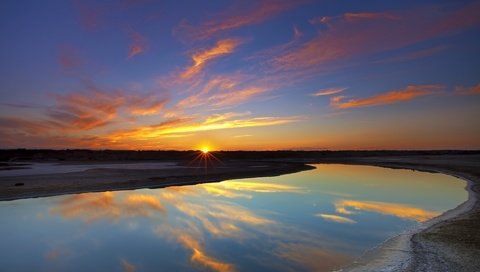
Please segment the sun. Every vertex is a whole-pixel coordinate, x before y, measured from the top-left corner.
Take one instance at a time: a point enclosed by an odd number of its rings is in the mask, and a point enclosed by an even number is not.
[[[207,147],[203,147],[201,150],[202,153],[205,154],[209,153],[209,148]]]

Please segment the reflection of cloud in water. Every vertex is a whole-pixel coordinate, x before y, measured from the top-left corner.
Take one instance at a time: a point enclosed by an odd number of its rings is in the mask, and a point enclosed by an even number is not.
[[[267,193],[280,192],[301,192],[300,188],[292,186],[277,184],[246,182],[237,182],[233,181],[214,184],[204,184],[193,186],[170,187],[154,191],[160,194],[155,195],[127,192],[115,193],[111,192],[82,194],[65,197],[56,207],[51,209],[51,213],[60,215],[68,219],[81,219],[88,223],[99,220],[107,220],[112,221],[125,220],[125,225],[131,229],[135,229],[137,223],[130,219],[140,216],[159,219],[154,229],[155,234],[168,240],[172,239],[191,252],[190,263],[215,271],[234,271],[236,266],[218,255],[207,246],[212,239],[230,239],[236,241],[251,239],[253,245],[265,237],[269,238],[259,244],[259,257],[281,259],[274,265],[284,265],[286,261],[291,263],[285,265],[301,265],[309,269],[321,266],[315,262],[323,262],[327,267],[339,260],[347,259],[342,255],[338,255],[324,250],[325,245],[329,243],[327,239],[316,234],[291,226],[282,224],[228,200],[234,198],[252,198],[243,192]],[[121,260],[124,271],[136,271],[137,268],[126,260]],[[290,244],[304,244],[303,252],[292,252]],[[167,209],[176,209],[182,215],[174,217],[166,217]]]
[[[296,243],[290,243],[286,244],[280,244],[276,250],[276,254],[280,257],[288,260],[298,264],[305,268],[309,271],[330,271],[336,268],[338,268],[350,262],[352,259],[342,254],[341,254],[316,246],[302,244]]]
[[[352,208],[356,210],[361,210],[395,216],[401,218],[413,220],[421,222],[425,221],[440,214],[439,212],[426,210],[419,208],[403,204],[390,203],[386,202],[368,201],[342,200],[335,203],[336,211],[343,214],[351,214],[355,212],[347,209]]]
[[[162,199],[171,204],[179,211],[191,217],[198,219],[202,224],[204,228],[212,234],[218,237],[235,237],[239,238],[241,235],[240,230],[238,223],[252,225],[273,224],[273,221],[257,215],[251,211],[233,203],[215,200],[213,199],[199,203],[194,203],[195,198],[204,198],[209,191],[199,190],[196,193],[188,189],[184,194],[175,187],[172,192],[167,188],[161,192]],[[185,195],[189,198],[184,197]]]
[[[329,214],[317,214],[314,216],[320,217],[328,221],[331,221],[339,223],[357,223],[357,222],[349,218],[341,216]]]
[[[222,187],[226,189],[241,191],[246,191],[264,193],[276,193],[281,192],[302,193],[302,189],[299,187],[282,184],[269,183],[259,182],[253,182],[231,181],[226,181],[221,183],[211,184],[206,184],[209,185],[214,186],[218,188]]]
[[[173,239],[180,244],[191,251],[192,253],[190,260],[195,263],[219,272],[226,271],[235,271],[234,266],[231,264],[220,260],[209,255],[204,248],[204,235],[200,228],[192,221],[180,220],[185,224],[182,226],[159,225],[154,228],[154,233],[167,239]]]
[[[136,267],[132,264],[127,261],[128,260],[122,259],[121,261],[122,267],[125,272],[133,272],[137,271]]]
[[[166,188],[161,191],[161,198],[163,202],[170,204],[182,213],[190,217],[182,220],[183,224],[173,227],[169,225],[158,225],[155,230],[156,234],[166,238],[170,237],[192,251],[191,261],[216,271],[234,271],[234,265],[213,257],[207,253],[203,244],[205,240],[205,232],[221,239],[225,238],[238,240],[253,239],[261,239],[258,235],[266,236],[268,241],[262,242],[261,252],[275,258],[280,258],[310,269],[322,267],[335,267],[338,263],[345,264],[348,258],[344,255],[322,249],[328,242],[309,232],[298,229],[292,226],[287,226],[273,220],[261,216],[252,211],[233,203],[213,198],[208,196],[213,191],[204,189],[206,185],[221,185],[219,184],[204,184],[195,186],[196,191],[189,187],[184,190],[180,187]],[[273,192],[273,188],[286,191],[299,191],[297,187],[285,186],[274,187],[271,183],[264,186],[254,186],[253,182],[241,187],[236,181],[231,188],[247,188],[264,192]],[[292,243],[302,243],[307,244],[301,249],[306,252],[294,252]],[[218,197],[217,191],[212,194]],[[221,187],[226,188],[222,183]],[[253,231],[248,229],[253,227]],[[300,245],[296,245],[299,250]],[[269,251],[270,246],[273,251]]]
[[[99,220],[118,220],[122,218],[129,218],[141,216],[146,217],[152,217],[157,213],[163,214],[167,211],[156,197],[149,195],[130,193],[124,198],[116,197],[113,192],[106,192],[102,193],[89,193],[73,195],[65,198],[59,203],[59,206],[51,209],[51,213],[55,214],[59,214],[68,219],[76,219],[81,218],[88,223]]]

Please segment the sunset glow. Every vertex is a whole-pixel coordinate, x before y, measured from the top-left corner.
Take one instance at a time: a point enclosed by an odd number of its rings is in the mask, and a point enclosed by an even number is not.
[[[480,114],[480,100],[478,66],[480,62],[480,0],[452,1],[351,1],[343,2],[270,0],[254,1],[188,1],[180,5],[174,1],[88,1],[56,1],[41,4],[36,1],[7,1],[2,3],[2,29],[0,87],[0,148],[111,149],[146,150],[199,150],[199,142],[216,142],[215,150],[245,150],[404,149],[480,149],[480,129],[477,118]]]

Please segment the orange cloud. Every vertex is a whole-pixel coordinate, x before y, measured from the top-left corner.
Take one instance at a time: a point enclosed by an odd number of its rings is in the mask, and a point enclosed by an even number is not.
[[[365,107],[388,104],[393,104],[398,102],[411,100],[418,97],[432,94],[444,88],[439,85],[412,85],[400,90],[392,91],[382,94],[366,98],[354,99],[343,101],[346,96],[336,96],[331,98],[330,103],[333,107],[342,109],[351,108]]]
[[[56,95],[55,98],[57,103],[57,107],[53,108],[48,114],[54,121],[66,128],[71,128],[83,130],[87,130],[107,125],[117,114],[117,110],[124,102],[124,98],[118,93],[108,93],[100,91],[90,91],[86,92],[77,92],[66,95]]]
[[[107,136],[110,141],[114,142],[128,140],[138,140],[142,139],[147,140],[164,136],[164,135],[193,133],[196,132],[239,128],[250,127],[267,126],[280,125],[300,121],[300,117],[257,117],[245,119],[226,120],[224,119],[212,122],[212,118],[218,118],[218,116],[208,118],[204,121],[199,123],[190,123],[191,118],[176,119],[156,125],[143,127],[132,130],[120,131]]]
[[[215,46],[211,48],[201,50],[197,52],[192,55],[193,65],[187,68],[180,76],[183,79],[187,79],[199,73],[207,62],[215,58],[228,54],[232,53],[240,43],[240,39],[225,39],[217,42]]]
[[[311,95],[314,96],[325,96],[339,93],[345,90],[347,88],[331,88],[327,89],[324,89],[317,92]]]
[[[455,89],[455,93],[460,94],[480,94],[480,84],[478,84],[469,88],[466,88],[462,86],[457,86]]]
[[[196,25],[191,25],[183,21],[173,32],[187,38],[197,40],[207,39],[217,34],[245,26],[259,23],[301,3],[303,1],[286,1],[268,0],[259,2],[255,6],[246,8],[236,6],[227,11],[220,14],[214,15],[210,18],[218,18]]]
[[[166,98],[161,99],[157,99],[152,95],[145,95],[143,96],[128,96],[126,101],[127,105],[126,106],[130,114],[137,116],[141,116],[158,114],[164,107],[168,101]]]
[[[146,39],[139,33],[132,30],[128,32],[132,40],[132,42],[129,47],[129,51],[128,56],[129,59],[134,57],[135,56],[144,52],[145,52],[147,45]]]
[[[371,212],[375,212],[388,215],[392,215],[400,218],[413,220],[417,221],[422,222],[439,215],[439,212],[426,210],[411,206],[403,204],[398,204],[385,202],[367,201],[345,200],[341,200],[343,201],[338,201],[335,205],[337,212],[345,214],[351,214],[355,212],[347,209],[348,208],[352,208],[355,210],[363,210]]]

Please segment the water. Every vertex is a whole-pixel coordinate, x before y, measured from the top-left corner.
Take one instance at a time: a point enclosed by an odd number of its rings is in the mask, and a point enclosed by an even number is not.
[[[467,198],[464,181],[445,175],[365,166],[317,165],[315,170],[269,178],[254,178],[188,186],[83,194],[0,202],[0,271],[269,271],[326,271],[346,265],[366,250],[403,231],[458,205]]]

